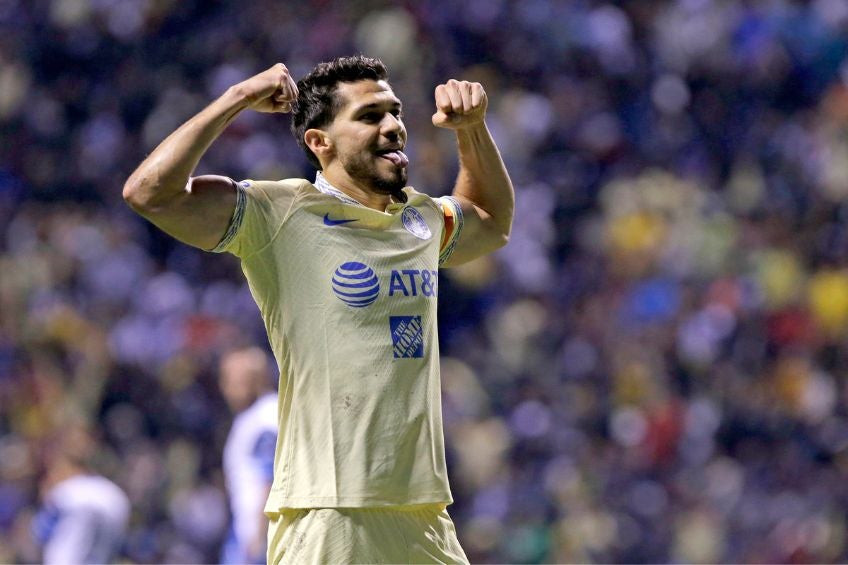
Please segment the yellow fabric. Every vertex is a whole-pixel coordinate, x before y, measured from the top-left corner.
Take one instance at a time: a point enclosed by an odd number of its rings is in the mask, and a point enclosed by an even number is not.
[[[239,255],[250,289],[260,309],[280,371],[279,390],[280,431],[276,450],[273,486],[266,507],[267,513],[289,508],[342,507],[369,507],[452,502],[445,463],[441,409],[436,314],[439,251],[444,220],[442,206],[428,196],[407,188],[408,204],[392,204],[385,213],[343,202],[302,179],[240,183],[243,206],[234,216],[240,222],[219,248]]]
[[[270,515],[267,560],[268,565],[344,563],[469,563],[457,539],[455,527],[443,506],[431,506],[414,509],[363,509],[341,508],[293,509]]]

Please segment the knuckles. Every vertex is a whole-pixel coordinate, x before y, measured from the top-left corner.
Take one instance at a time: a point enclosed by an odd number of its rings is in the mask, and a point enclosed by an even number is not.
[[[476,89],[482,89],[482,84],[478,82],[465,81],[465,80],[450,79],[445,83],[438,86],[443,87],[455,87],[459,86],[466,87],[470,87]]]

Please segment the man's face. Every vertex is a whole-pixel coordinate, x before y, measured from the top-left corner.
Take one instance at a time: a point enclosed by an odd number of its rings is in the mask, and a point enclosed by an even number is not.
[[[267,378],[265,371],[264,358],[252,350],[231,352],[221,360],[219,384],[222,395],[230,408],[234,413],[238,413],[249,407],[258,397],[261,392],[261,383]]]
[[[400,101],[395,95],[386,81],[363,80],[351,83],[340,83],[336,94],[344,103],[326,131],[335,144],[335,155],[344,169],[351,178],[379,193],[390,194],[406,186],[408,159],[402,150],[406,144],[407,133],[402,121],[402,110]]]

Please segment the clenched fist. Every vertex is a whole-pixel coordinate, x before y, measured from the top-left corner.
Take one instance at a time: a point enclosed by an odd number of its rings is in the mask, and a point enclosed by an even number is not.
[[[249,108],[259,112],[274,113],[280,112],[285,113],[290,112],[293,104],[297,99],[298,91],[295,81],[292,79],[286,66],[280,62],[270,68],[238,84],[234,87],[239,94],[245,98]]]
[[[435,90],[435,102],[437,110],[432,117],[432,122],[434,126],[451,129],[462,129],[483,123],[488,103],[487,96],[481,84],[474,82],[451,80],[444,84],[437,86]]]

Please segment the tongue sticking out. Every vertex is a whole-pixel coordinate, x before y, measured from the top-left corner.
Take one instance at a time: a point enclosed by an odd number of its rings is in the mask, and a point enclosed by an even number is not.
[[[384,158],[390,160],[394,164],[399,167],[406,167],[409,162],[408,157],[401,150],[396,150],[380,155]]]

